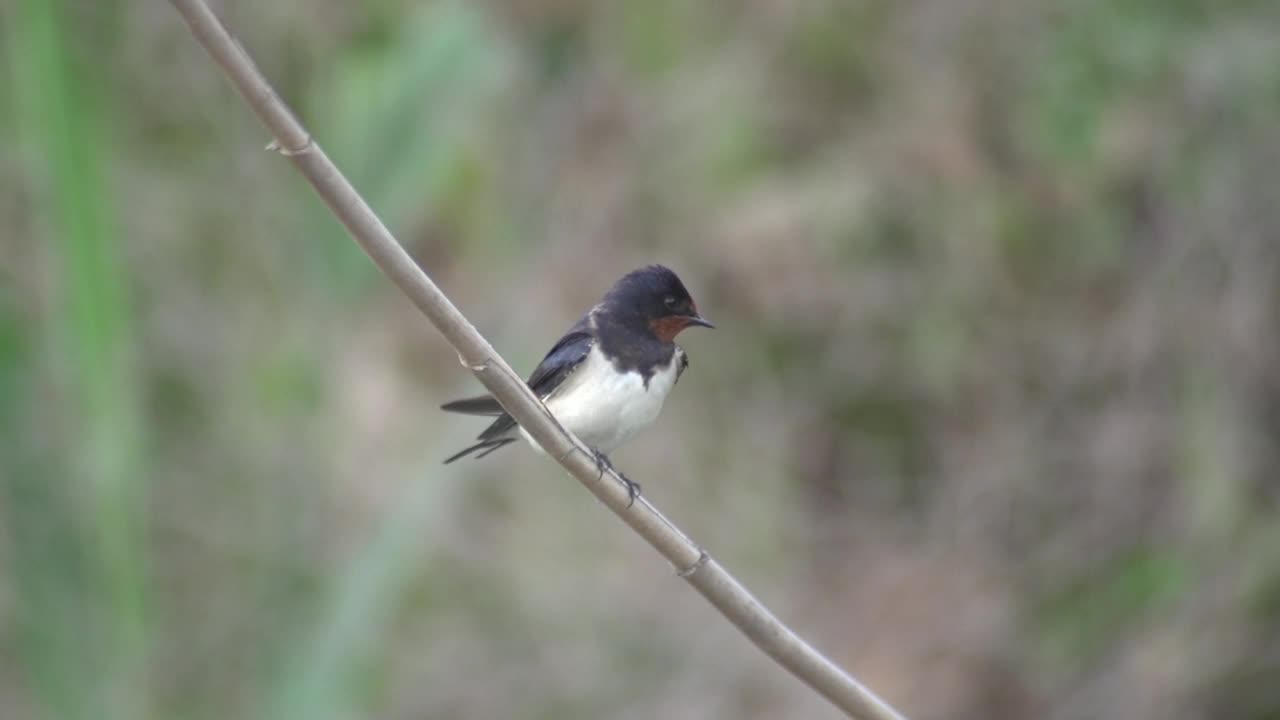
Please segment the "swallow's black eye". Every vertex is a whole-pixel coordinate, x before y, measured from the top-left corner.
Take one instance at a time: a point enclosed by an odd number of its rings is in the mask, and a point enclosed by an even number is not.
[[[677,304],[677,299],[673,296],[668,296],[664,298],[664,302],[665,306],[669,309],[674,309]]]

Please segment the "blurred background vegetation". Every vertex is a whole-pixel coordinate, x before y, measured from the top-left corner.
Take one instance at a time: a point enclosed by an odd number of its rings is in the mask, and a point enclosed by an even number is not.
[[[1280,3],[1248,0],[1051,0],[518,2],[226,1],[219,6],[259,63],[410,250],[516,367],[526,371],[617,275],[646,262],[674,266],[719,330],[684,335],[693,364],[657,427],[614,457],[647,494],[807,637],[914,718],[1280,718],[1280,58]],[[438,464],[482,425],[436,412],[439,402],[478,389],[447,346],[370,265],[296,176],[165,2],[6,0],[0,13],[0,587],[0,718],[781,718],[835,714],[754,650],[572,481],[522,447],[478,463]]]

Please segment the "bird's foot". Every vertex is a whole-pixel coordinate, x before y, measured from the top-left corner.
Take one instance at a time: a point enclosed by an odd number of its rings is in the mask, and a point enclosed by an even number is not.
[[[639,484],[631,480],[615,468],[609,458],[602,452],[593,448],[592,451],[596,466],[600,474],[598,479],[602,479],[605,472],[610,471],[614,472],[620,479],[626,488],[628,493],[628,498],[627,508],[631,507],[637,497],[639,497],[641,489]]]

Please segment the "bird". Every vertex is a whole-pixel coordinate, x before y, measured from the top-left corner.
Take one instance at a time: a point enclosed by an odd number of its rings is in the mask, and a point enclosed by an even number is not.
[[[588,446],[601,473],[613,466],[607,455],[655,421],[669,393],[689,365],[688,354],[673,341],[680,332],[689,327],[715,328],[702,314],[677,274],[665,266],[653,264],[631,271],[618,280],[596,304],[554,344],[526,382],[560,424]],[[453,413],[497,417],[473,443],[444,460],[445,465],[470,455],[480,459],[516,441],[521,435],[538,453],[544,451],[490,395],[482,395],[444,403],[440,409]],[[619,473],[632,503],[639,493],[639,486]]]

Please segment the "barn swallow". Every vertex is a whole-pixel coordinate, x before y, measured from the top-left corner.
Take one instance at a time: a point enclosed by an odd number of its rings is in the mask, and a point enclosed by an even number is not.
[[[688,365],[688,355],[673,341],[685,327],[715,327],[703,317],[677,274],[658,264],[628,272],[553,346],[526,382],[560,424],[591,448],[601,473],[613,467],[606,455],[655,421],[667,396]],[[452,401],[441,406],[445,412],[497,417],[477,438],[478,442],[445,459],[446,464],[474,453],[479,459],[523,437],[540,453],[542,449],[490,395]],[[639,486],[621,475],[632,501],[639,494]]]

